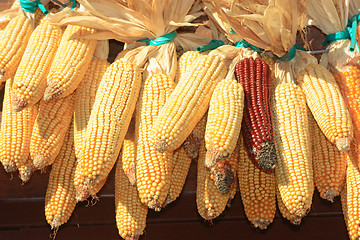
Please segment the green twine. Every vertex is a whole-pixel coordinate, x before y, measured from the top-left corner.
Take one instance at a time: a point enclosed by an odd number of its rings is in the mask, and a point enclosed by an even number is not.
[[[262,52],[264,50],[262,49],[261,49],[253,45],[245,40],[241,40],[235,43],[235,47],[240,47],[249,48],[253,50],[254,51],[258,52]]]
[[[26,12],[35,13],[38,8],[40,8],[42,12],[46,15],[50,13],[46,10],[46,9],[44,5],[40,2],[40,0],[31,1],[29,0],[20,0],[20,5],[22,9]]]
[[[201,52],[203,52],[209,50],[215,49],[225,44],[224,43],[222,40],[220,40],[212,39],[209,43],[208,45],[201,46],[197,47],[196,51]]]
[[[288,61],[292,60],[295,56],[296,54],[296,50],[299,50],[306,51],[306,49],[296,44],[289,50],[289,52],[288,53],[281,57],[279,57],[275,55],[275,57],[277,60],[284,61]]]
[[[355,51],[355,48],[359,48],[356,38],[357,32],[357,24],[360,20],[360,15],[358,14],[356,15],[355,15],[349,20],[347,25],[344,31],[342,31],[330,34],[327,35],[326,38],[322,44],[325,46],[329,43],[331,43],[339,40],[350,39],[350,51],[353,52]]]
[[[175,31],[172,32],[167,34],[166,34],[153,40],[151,40],[148,38],[138,40],[138,42],[145,42],[147,46],[148,45],[152,45],[157,46],[167,43],[171,41],[177,36],[177,32]]]
[[[32,1],[28,0],[20,0],[20,5],[23,11],[33,13],[35,13],[38,8],[46,15],[50,14],[49,13],[45,7],[41,2],[40,0],[36,0]],[[76,0],[71,0],[72,2],[72,11],[76,6]]]

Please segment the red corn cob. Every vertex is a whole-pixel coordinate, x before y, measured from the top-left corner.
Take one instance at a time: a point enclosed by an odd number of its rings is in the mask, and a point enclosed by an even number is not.
[[[243,86],[245,96],[243,118],[242,124],[244,143],[246,148],[253,160],[257,162],[259,166],[267,170],[271,170],[275,167],[277,159],[273,139],[272,118],[270,108],[270,72],[269,67],[264,60],[258,58],[254,59],[251,57],[242,60],[236,65],[235,72],[236,78]]]

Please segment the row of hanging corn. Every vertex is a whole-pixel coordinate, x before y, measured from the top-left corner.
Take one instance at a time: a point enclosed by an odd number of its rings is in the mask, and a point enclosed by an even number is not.
[[[197,160],[197,183],[196,200],[199,214],[209,221],[220,215],[239,189],[247,218],[256,228],[265,229],[274,220],[276,203],[284,218],[298,225],[310,210],[314,188],[318,189],[322,198],[332,201],[341,194],[341,201],[350,239],[358,239],[360,235],[359,212],[360,177],[358,155],[360,132],[360,121],[358,97],[360,93],[359,71],[357,61],[358,49],[351,53],[347,51],[350,40],[344,39],[329,46],[330,52],[324,55],[322,65],[307,52],[297,51],[294,59],[286,61],[274,57],[288,54],[307,17],[326,34],[344,30],[348,17],[357,14],[357,1],[283,1],[195,1],[163,0],[121,1],[105,0],[100,3],[112,10],[98,7],[96,0],[80,0],[81,7],[73,10],[69,8],[45,16],[39,9],[34,13],[23,12],[16,1],[10,10],[2,12],[9,18],[1,24],[0,59],[0,81],[6,81],[0,132],[0,160],[7,172],[19,171],[20,178],[25,182],[29,180],[32,173],[52,165],[45,201],[45,214],[48,222],[54,230],[69,220],[77,202],[96,196],[104,184],[111,169],[116,165],[115,182],[116,220],[120,236],[126,239],[137,239],[144,232],[148,208],[159,211],[180,196],[192,160]],[[144,45],[143,40],[149,41],[173,32],[179,27],[195,25],[192,21],[203,14],[203,10],[209,16],[214,38],[220,39],[229,44],[201,53],[193,50],[209,40],[193,33],[178,33],[174,39],[161,44]],[[107,62],[108,44],[101,40],[111,38],[124,42],[128,45],[111,64]],[[339,24],[317,21],[316,15],[328,13],[330,19],[337,15]],[[251,48],[231,46],[244,39],[253,44]],[[177,61],[178,50],[184,52]]]

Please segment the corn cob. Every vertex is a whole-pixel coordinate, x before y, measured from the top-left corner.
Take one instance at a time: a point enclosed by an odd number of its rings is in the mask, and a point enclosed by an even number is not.
[[[136,186],[136,169],[135,165],[136,161],[135,154],[136,154],[135,139],[135,119],[134,116],[131,120],[129,127],[124,140],[121,152],[121,154],[123,170],[129,181],[131,185]]]
[[[356,240],[360,239],[360,227],[359,223],[360,219],[360,210],[359,203],[358,199],[360,195],[360,173],[358,165],[359,165],[358,161],[358,154],[355,148],[351,148],[350,157],[347,162],[346,183],[344,188],[341,194],[341,198],[342,210],[344,215],[344,219],[347,227],[349,238],[352,240]]]
[[[211,220],[219,216],[224,210],[230,200],[235,196],[236,190],[236,184],[233,184],[231,190],[226,194],[221,194],[216,187],[214,181],[210,177],[211,174],[210,171],[205,165],[206,150],[204,141],[200,147],[197,172],[197,179],[196,200],[198,212],[205,220]]]
[[[206,56],[200,55],[195,61],[193,65],[185,75],[179,81],[173,92],[161,110],[153,126],[152,133],[152,137],[155,149],[160,152],[172,151],[178,148],[186,139],[203,116],[208,108],[211,96],[217,83],[225,77],[226,71],[226,67],[224,61],[217,55]]]
[[[117,60],[108,67],[100,83],[96,96],[87,127],[80,160],[75,173],[75,183],[77,195],[81,195],[87,192],[91,195],[96,195],[96,185],[107,177],[113,166],[119,153],[133,113],[140,89],[141,81],[141,74],[138,68],[129,62]]]
[[[60,44],[50,68],[50,71],[47,77],[47,86],[44,95],[44,100],[47,101],[65,97],[72,93],[80,83],[89,65],[96,47],[96,40],[80,38],[81,36],[96,32],[94,29],[72,25],[68,25],[65,30],[61,40]]]
[[[196,51],[188,51],[184,53],[181,56],[178,60],[177,72],[176,74],[175,81],[176,85],[181,77],[187,73],[194,63],[198,56],[200,56],[200,53]]]
[[[198,157],[200,145],[204,138],[206,126],[207,114],[205,114],[202,118],[197,124],[194,129],[191,133],[186,139],[182,145],[186,153],[191,159],[195,159]]]
[[[109,64],[109,62],[96,58],[91,61],[83,79],[79,85],[75,93],[74,110],[74,132],[75,152],[78,160],[81,160],[80,155],[81,151],[80,150],[82,146],[81,145],[84,141],[87,126],[91,112],[95,99],[96,93],[98,89],[99,84]]]
[[[25,50],[28,41],[33,31],[30,20],[22,14],[10,20],[2,34],[2,38],[0,42],[0,81],[2,82],[7,80],[12,77],[15,73],[22,56]]]
[[[350,142],[353,137],[353,128],[349,113],[344,100],[341,95],[340,90],[336,83],[334,78],[328,70],[324,66],[316,64],[309,64],[305,69],[298,74],[297,79],[298,84],[303,90],[305,94],[308,106],[320,128],[326,137],[334,144],[335,144],[340,151],[347,151],[350,146]]]
[[[138,104],[136,112],[135,130],[136,132],[135,138],[136,144],[136,168],[137,186],[140,198],[142,202],[152,209],[159,210],[166,198],[170,187],[171,179],[171,171],[173,167],[173,152],[160,153],[151,147],[149,131],[154,125],[153,124],[161,108],[162,108],[169,97],[175,86],[174,82],[169,76],[162,74],[155,74],[146,79],[141,90]]]
[[[212,167],[211,166],[210,173],[211,173],[210,177],[214,182],[216,187],[221,194],[227,194],[231,189],[231,188],[234,184],[238,167],[238,151],[239,153],[238,146],[234,149],[234,151],[229,157],[218,162]]]
[[[39,111],[35,121],[34,127],[32,131],[30,143],[30,153],[35,169],[43,169],[54,162],[63,144],[66,133],[70,125],[73,114],[74,95],[72,94],[67,97],[51,102],[47,102],[42,99],[39,103]]]
[[[171,183],[165,204],[169,204],[177,199],[181,193],[187,177],[191,163],[191,159],[187,154],[183,147],[179,147],[181,148],[175,150],[174,153],[174,162],[171,177]]]
[[[32,174],[34,170],[34,167],[31,159],[30,156],[29,156],[24,165],[20,166],[18,169],[19,173],[19,177],[22,181],[23,184],[29,181]]]
[[[244,142],[247,150],[250,154],[251,158],[266,170],[270,170],[274,168],[277,160],[273,137],[272,120],[270,106],[270,72],[269,67],[264,60],[257,58],[254,60],[252,57],[243,59],[236,66],[235,71],[236,79],[243,85],[245,97],[244,106],[244,114],[242,123]]]
[[[303,218],[291,213],[290,212],[285,205],[280,195],[280,192],[277,186],[275,188],[276,193],[276,197],[279,210],[283,217],[288,220],[293,224],[296,225],[300,225],[302,219]]]
[[[314,181],[315,185],[319,192],[321,197],[329,201],[333,202],[334,198],[339,195],[345,183],[346,173],[346,169],[348,154],[344,152],[340,152],[325,136],[321,130],[312,116],[310,116],[309,119],[310,128],[312,133],[313,140],[312,141],[313,162],[314,176]]]
[[[266,229],[270,223],[272,223],[275,216],[276,207],[275,186],[275,179],[274,172],[265,170],[256,165],[250,158],[243,142],[242,136],[240,138],[239,143],[239,159],[238,176],[240,193],[247,218],[255,227],[262,229]]]
[[[145,205],[142,204],[137,191],[136,186],[133,186],[129,181],[123,170],[121,154],[116,164],[115,183],[115,201],[116,221],[119,234],[122,238],[127,239],[138,239],[140,235],[142,235],[146,226],[146,220],[148,209]]]
[[[37,106],[34,106],[23,111],[17,113],[12,110],[11,103],[11,96],[13,91],[12,86],[12,79],[6,82],[5,94],[3,104],[3,109],[1,125],[0,136],[0,159],[6,171],[12,172],[24,165],[27,160],[29,156],[30,148],[30,142],[32,131],[35,121],[37,113]]]
[[[75,192],[75,187],[73,182],[76,165],[76,160],[74,148],[74,134],[73,136],[74,129],[72,125],[71,125],[66,134],[63,146],[62,147],[52,166],[45,198],[45,214],[47,222],[49,223],[52,229],[58,229],[60,225],[66,223],[70,217],[76,205]]]
[[[311,206],[314,188],[312,162],[311,159],[311,144],[309,136],[308,115],[305,96],[300,87],[292,83],[280,83],[275,88],[273,102],[274,107],[273,112],[274,120],[273,120],[275,144],[278,161],[275,171],[276,182],[280,192],[281,198],[290,214],[300,219],[306,215]]]
[[[352,121],[354,128],[354,133],[355,143],[359,148],[360,136],[360,101],[359,103],[360,95],[360,71],[358,67],[354,66],[349,66],[347,70],[336,75],[336,80],[338,84],[346,103],[349,110]]]
[[[244,102],[244,94],[242,86],[233,79],[224,79],[218,83],[211,97],[206,125],[205,140],[207,150],[205,163],[207,167],[211,168],[217,163],[225,158],[229,157],[233,152],[237,143],[241,127]]]
[[[14,90],[12,98],[13,99],[12,103],[13,109],[17,112],[28,106],[31,106],[38,102],[43,96],[46,86],[46,76],[48,73],[57,49],[59,45],[62,34],[60,27],[53,25],[45,17],[35,29],[30,38],[25,50],[14,78],[13,88]]]
[[[123,49],[123,50],[119,52],[114,61],[116,61],[124,57],[130,50],[128,49]]]

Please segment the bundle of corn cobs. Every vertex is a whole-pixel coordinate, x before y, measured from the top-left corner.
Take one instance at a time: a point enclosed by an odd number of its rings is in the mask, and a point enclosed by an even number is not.
[[[354,37],[329,40],[329,52],[323,56],[320,65],[315,57],[296,46],[296,35],[308,24],[316,25],[328,36],[348,28],[348,19],[357,14],[360,3],[328,0],[299,1],[191,0],[123,0],[79,0],[80,7],[71,6],[61,10],[53,9],[50,14],[43,14],[34,0],[32,10],[15,2],[12,8],[1,13],[0,80],[6,81],[0,132],[0,159],[7,172],[19,171],[20,178],[25,182],[29,180],[32,172],[52,165],[45,201],[46,220],[55,230],[69,219],[77,202],[95,196],[104,184],[111,169],[116,165],[115,186],[116,220],[120,236],[126,239],[137,239],[145,229],[148,208],[159,211],[180,196],[192,159],[198,160],[198,169],[196,199],[199,214],[208,221],[219,216],[236,193],[238,184],[247,217],[256,228],[265,229],[273,221],[277,204],[283,216],[298,225],[311,208],[315,185],[323,198],[332,201],[340,195],[350,239],[358,239],[360,235],[358,197],[360,193],[360,177],[358,155],[360,132],[358,96],[360,94],[358,48],[348,51]],[[199,54],[195,49],[209,40],[191,33],[175,32],[185,26],[198,26],[192,21],[204,13],[208,15],[214,38],[219,39],[228,44]],[[126,47],[111,64],[107,62],[108,48],[106,39],[114,39],[126,43]]]

